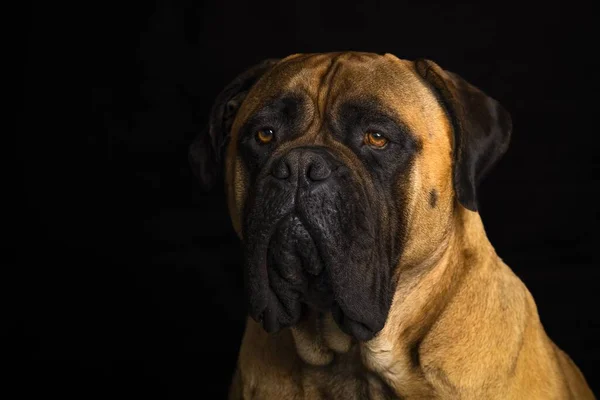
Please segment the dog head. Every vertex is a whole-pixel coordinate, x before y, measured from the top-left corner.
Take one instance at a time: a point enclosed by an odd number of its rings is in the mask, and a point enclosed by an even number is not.
[[[299,54],[280,60],[268,60],[246,71],[222,91],[212,109],[208,128],[191,147],[191,163],[203,185],[210,186],[223,170],[232,223],[244,246],[246,264],[244,268],[251,314],[269,333],[297,323],[305,307],[331,312],[340,329],[359,340],[368,340],[384,327],[399,272],[425,263],[445,239],[456,207],[477,211],[477,184],[507,149],[511,130],[510,115],[494,100],[453,73],[428,60],[406,61],[389,54],[351,53]]]

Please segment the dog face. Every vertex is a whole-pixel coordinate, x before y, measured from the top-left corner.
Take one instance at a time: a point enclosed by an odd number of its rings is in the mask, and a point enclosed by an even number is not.
[[[498,103],[457,76],[426,60],[406,61],[393,56],[362,53],[296,54],[279,61],[269,59],[239,77],[221,93],[212,110],[209,130],[192,145],[191,160],[199,178],[206,185],[216,178],[221,148],[225,148],[225,184],[232,224],[243,242],[246,262],[244,270],[251,314],[269,333],[298,323],[306,306],[324,312],[330,311],[341,330],[361,341],[371,339],[385,324],[398,276],[427,262],[446,238],[456,206],[476,211],[476,184],[506,149],[511,131],[510,117]]]

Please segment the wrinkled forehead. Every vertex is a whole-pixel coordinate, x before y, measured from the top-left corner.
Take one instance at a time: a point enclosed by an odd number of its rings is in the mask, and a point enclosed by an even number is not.
[[[348,53],[300,54],[290,56],[282,60],[257,83],[250,93],[240,113],[241,119],[245,119],[273,99],[289,96],[303,99],[320,116],[330,113],[334,113],[349,102],[355,104],[363,101],[380,105],[404,123],[423,133],[436,128],[426,121],[436,116],[441,117],[441,108],[434,94],[416,73],[411,61],[401,60],[390,54],[382,55],[370,53],[349,52]]]

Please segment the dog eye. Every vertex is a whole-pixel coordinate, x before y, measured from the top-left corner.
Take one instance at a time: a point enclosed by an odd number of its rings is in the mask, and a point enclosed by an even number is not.
[[[375,149],[382,149],[387,145],[388,141],[388,140],[384,135],[379,132],[378,132],[372,131],[374,132],[367,132],[364,137],[364,143]]]
[[[274,136],[274,132],[272,129],[266,128],[265,129],[261,129],[256,132],[256,139],[259,143],[263,144],[267,144],[273,140]]]

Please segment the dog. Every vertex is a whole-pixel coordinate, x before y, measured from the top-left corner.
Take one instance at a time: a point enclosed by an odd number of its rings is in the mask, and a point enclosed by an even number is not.
[[[389,54],[341,52],[318,54],[295,54],[285,58],[265,60],[240,75],[219,94],[211,110],[208,127],[190,146],[190,162],[203,187],[208,189],[220,180],[224,183],[232,224],[243,245],[249,314],[229,395],[233,399],[595,399],[585,379],[574,362],[547,337],[539,318],[533,297],[521,281],[499,257],[487,237],[478,210],[477,189],[480,182],[507,150],[512,130],[511,116],[498,102],[461,78],[427,59],[403,60]]]

